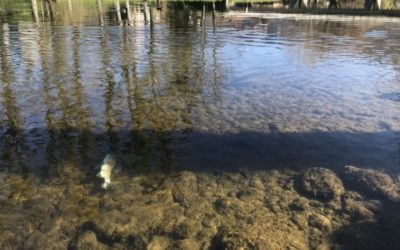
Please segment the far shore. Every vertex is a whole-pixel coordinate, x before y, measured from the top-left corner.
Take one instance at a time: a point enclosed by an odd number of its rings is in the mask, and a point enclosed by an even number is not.
[[[248,10],[252,12],[271,13],[297,14],[304,14],[327,15],[345,15],[368,16],[383,16],[396,17],[400,17],[400,10],[375,10],[353,9],[318,9],[312,8],[292,9],[282,8],[260,7],[249,7]],[[230,10],[235,11],[242,11],[246,9],[245,7],[231,7]]]

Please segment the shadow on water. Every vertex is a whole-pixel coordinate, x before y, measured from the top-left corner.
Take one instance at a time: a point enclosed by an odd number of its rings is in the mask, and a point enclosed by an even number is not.
[[[371,133],[327,132],[293,133],[269,132],[265,133],[246,131],[235,133],[218,134],[192,131],[160,132],[150,130],[138,131],[124,131],[100,133],[85,132],[74,130],[59,130],[35,129],[28,132],[15,131],[9,130],[2,137],[0,143],[2,168],[47,174],[50,167],[61,162],[75,163],[85,171],[91,171],[109,151],[117,154],[123,169],[132,169],[140,172],[153,171],[169,172],[184,169],[195,171],[235,171],[240,168],[247,168],[253,170],[282,169],[301,169],[321,166],[333,169],[338,169],[346,165],[352,165],[382,169],[389,171],[398,171],[399,154],[398,134],[392,131]]]

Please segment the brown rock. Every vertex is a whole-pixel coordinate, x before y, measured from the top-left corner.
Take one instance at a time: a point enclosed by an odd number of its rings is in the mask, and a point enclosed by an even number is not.
[[[359,201],[349,200],[347,200],[343,203],[345,203],[344,209],[350,214],[353,219],[357,220],[361,219],[365,219],[372,220],[374,217],[374,213],[372,212],[364,206],[363,207],[363,202]]]
[[[301,185],[302,190],[306,193],[319,199],[327,200],[331,200],[341,196],[345,190],[342,181],[337,177],[335,173],[328,169],[322,168],[310,168],[303,173]]]
[[[164,250],[168,248],[169,246],[169,242],[168,238],[160,236],[154,236],[150,242],[147,247],[147,250]]]
[[[179,249],[182,250],[196,250],[201,249],[200,242],[199,242],[195,239],[186,239],[179,242]]]
[[[88,232],[84,232],[81,236],[80,235],[74,245],[76,249],[83,249],[87,250],[96,249],[96,250],[107,249],[106,245],[103,244],[99,242],[98,241],[95,233],[90,231],[86,231]]]
[[[225,233],[221,235],[221,241],[220,246],[224,249],[228,250],[247,249],[252,247],[252,246],[246,237],[241,234],[242,233],[236,232],[231,232],[229,233]]]
[[[202,226],[200,222],[198,221],[190,220],[188,220],[184,222],[176,227],[174,231],[174,234],[176,238],[185,239],[195,237],[198,232],[202,229]]]
[[[292,218],[292,222],[298,226],[300,230],[304,230],[304,231],[308,229],[308,224],[307,217],[304,215],[299,213],[295,213]]]
[[[309,225],[313,226],[321,230],[326,232],[330,232],[332,227],[330,219],[329,219],[323,215],[315,213],[316,214],[311,214],[309,217]]]
[[[394,183],[392,178],[388,175],[382,172],[376,170],[368,169],[362,169],[352,166],[345,166],[345,178],[347,183],[352,187],[359,190],[360,192],[364,192],[376,196],[381,197],[385,197],[393,201],[399,201],[400,197],[398,187]]]
[[[183,204],[187,204],[190,200],[194,199],[197,193],[197,178],[195,174],[187,171],[182,171],[179,175],[177,179],[175,180],[174,187],[172,191],[173,193],[173,197],[174,201]]]

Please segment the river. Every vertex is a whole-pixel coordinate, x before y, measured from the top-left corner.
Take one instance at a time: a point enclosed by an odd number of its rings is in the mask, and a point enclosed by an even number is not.
[[[361,169],[374,169],[390,175],[396,186],[400,160],[400,18],[231,12],[213,11],[212,5],[170,3],[159,6],[150,2],[147,7],[122,1],[58,2],[34,1],[37,7],[20,0],[0,10],[0,165],[0,208],[6,217],[0,225],[4,247],[15,239],[20,247],[43,248],[50,241],[58,241],[56,247],[82,248],[81,244],[100,244],[110,248],[128,247],[163,249],[168,247],[185,249],[227,247],[226,242],[240,227],[249,234],[247,248],[278,249],[288,235],[293,235],[287,246],[300,249],[342,245],[347,236],[327,243],[323,240],[355,222],[351,214],[337,215],[340,209],[326,208],[326,201],[300,210],[318,212],[324,217],[305,215],[307,227],[298,221],[291,204],[302,196],[296,193],[296,180],[309,168],[322,167],[342,177],[343,166],[354,165]],[[112,190],[101,190],[96,168],[108,152],[116,155],[119,170]],[[370,202],[368,195],[358,198],[351,192],[335,202],[335,206],[346,206],[342,198],[364,203],[363,207],[379,214],[393,207],[393,199],[379,212],[364,204]],[[267,205],[265,195],[286,203],[275,210]],[[275,241],[254,237],[252,230],[275,235]],[[266,216],[270,216],[276,227],[256,224]],[[279,191],[267,191],[270,186],[283,188]],[[188,189],[201,196],[193,198]],[[328,231],[323,221],[330,219]],[[252,210],[264,210],[255,216]],[[238,222],[224,223],[230,218]],[[255,245],[265,240],[267,245]]]

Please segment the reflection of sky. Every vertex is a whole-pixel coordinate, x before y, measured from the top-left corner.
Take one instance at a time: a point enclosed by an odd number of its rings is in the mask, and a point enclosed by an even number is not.
[[[372,55],[359,53],[364,50],[362,46],[371,46],[360,41],[333,35],[329,36],[329,43],[337,45],[327,47],[325,43],[318,44],[319,34],[313,36],[317,39],[309,40],[301,34],[294,34],[288,37],[278,36],[271,39],[265,39],[265,37],[271,38],[268,33],[260,34],[250,37],[236,34],[224,39],[227,43],[219,52],[221,60],[226,60],[229,70],[229,83],[225,93],[228,97],[236,92],[249,93],[247,102],[252,103],[259,102],[265,110],[269,110],[272,116],[271,120],[285,121],[284,125],[288,130],[319,129],[369,131],[379,130],[382,123],[391,124],[385,128],[399,129],[398,123],[399,103],[380,98],[381,93],[389,92],[399,92],[397,66],[390,64],[385,60],[379,61]],[[384,50],[378,44],[371,52]],[[308,128],[301,127],[305,121],[309,121]],[[239,30],[240,34],[248,32]],[[386,51],[389,57],[391,52]],[[342,43],[345,48],[341,49]]]
[[[57,103],[62,85],[68,92],[78,73],[83,92],[94,120],[98,117],[104,119],[105,105],[103,97],[110,86],[116,89],[110,95],[116,108],[113,114],[118,115],[123,122],[129,123],[127,108],[127,96],[124,80],[124,66],[132,74],[132,64],[140,81],[154,81],[158,83],[157,92],[166,94],[171,82],[180,82],[175,73],[187,81],[200,82],[203,86],[203,95],[209,95],[212,87],[205,87],[208,83],[216,81],[216,75],[223,86],[223,103],[213,104],[221,105],[226,114],[212,113],[211,118],[223,120],[229,116],[236,118],[239,128],[246,123],[254,130],[260,129],[268,122],[279,124],[282,130],[295,131],[307,131],[315,129],[328,130],[374,131],[380,129],[379,124],[388,124],[385,128],[398,129],[398,102],[380,97],[393,92],[399,92],[397,66],[391,64],[384,58],[393,56],[391,50],[363,39],[345,34],[347,29],[361,29],[357,23],[337,28],[332,24],[332,31],[322,30],[320,24],[309,23],[310,33],[301,23],[285,20],[273,20],[236,19],[222,22],[216,32],[211,28],[201,31],[170,30],[166,24],[156,24],[151,32],[148,26],[130,27],[115,26],[105,27],[90,26],[74,28],[62,26],[44,26],[38,29],[33,25],[26,23],[11,27],[5,34],[6,40],[13,39],[9,47],[14,78],[15,95],[25,97],[16,104],[21,108],[27,127],[40,127],[45,121],[46,109],[41,86],[47,76],[50,100]],[[368,25],[359,32],[366,39],[390,36],[391,32],[369,32]],[[144,88],[141,93],[143,98],[152,98],[151,88]],[[78,54],[79,70],[74,69],[73,50]],[[67,96],[66,101],[73,106],[74,98]],[[198,111],[194,117],[200,116],[211,116]],[[385,43],[396,50],[397,44]],[[63,109],[58,104],[49,109]],[[201,103],[197,103],[196,107],[202,111]],[[397,29],[388,25],[387,30]],[[191,64],[187,70],[183,64]],[[228,107],[237,106],[236,110]],[[156,78],[150,76],[157,73]]]

